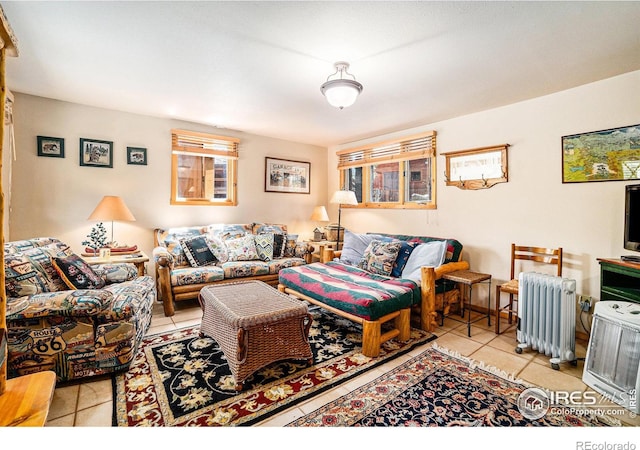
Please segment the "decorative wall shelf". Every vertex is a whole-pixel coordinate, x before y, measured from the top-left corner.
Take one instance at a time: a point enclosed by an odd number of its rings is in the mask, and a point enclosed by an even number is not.
[[[499,183],[508,182],[508,176],[507,151],[509,144],[500,145],[443,153],[446,162],[445,175],[445,181],[447,186],[456,186],[461,189],[475,190],[489,188]]]

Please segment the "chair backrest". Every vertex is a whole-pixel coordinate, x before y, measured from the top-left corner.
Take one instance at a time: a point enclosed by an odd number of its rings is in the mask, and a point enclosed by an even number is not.
[[[556,276],[562,276],[562,261],[563,253],[561,247],[556,249],[550,248],[526,246],[520,246],[512,243],[511,248],[511,279],[515,279],[516,275],[516,261],[519,260],[529,261],[536,263],[552,265],[556,265]]]

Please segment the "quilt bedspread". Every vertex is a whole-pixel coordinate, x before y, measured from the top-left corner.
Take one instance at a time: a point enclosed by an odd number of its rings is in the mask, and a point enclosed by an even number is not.
[[[279,272],[279,283],[309,297],[340,310],[368,320],[376,320],[385,315],[411,306],[420,302],[420,290],[416,283],[407,279],[389,277],[373,274],[361,269],[337,262],[314,263],[298,267],[283,269]]]

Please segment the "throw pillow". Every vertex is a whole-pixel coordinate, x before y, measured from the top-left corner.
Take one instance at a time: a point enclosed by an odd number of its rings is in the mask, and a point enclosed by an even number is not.
[[[361,262],[359,267],[371,273],[387,276],[390,275],[402,244],[400,241],[387,242],[378,240],[373,240],[366,248]]]
[[[420,244],[413,249],[403,270],[401,277],[412,280],[419,284],[421,283],[421,266],[430,266],[437,267],[441,265],[444,261],[446,249],[446,241],[433,241],[426,243]]]
[[[274,242],[273,255],[274,259],[281,258],[284,256],[285,249],[286,245],[286,235],[279,233],[274,233]]]
[[[102,289],[105,285],[105,281],[93,271],[91,267],[79,256],[73,254],[66,257],[53,257],[52,264],[67,286],[71,289]]]
[[[205,235],[200,235],[195,237],[180,240],[180,244],[184,252],[187,259],[192,267],[198,267],[216,264],[217,259]]]
[[[248,234],[238,238],[225,240],[225,244],[228,251],[228,261],[240,261],[257,260],[259,259],[256,248],[253,235]]]
[[[263,261],[271,261],[274,257],[274,234],[270,233],[254,235],[254,240],[258,257]]]
[[[404,268],[412,252],[419,243],[413,242],[401,241],[401,247],[391,273],[391,276],[398,278],[401,277]]]
[[[223,263],[228,261],[228,250],[224,241],[219,237],[208,234],[207,237],[209,245],[214,255],[219,262]]]
[[[367,247],[373,240],[391,240],[375,234],[357,234],[345,229],[341,255],[340,256],[339,262],[349,265],[356,266],[360,263]]]
[[[287,257],[295,257],[296,255],[296,251],[298,235],[296,234],[289,234],[286,236],[285,249],[284,256]]]

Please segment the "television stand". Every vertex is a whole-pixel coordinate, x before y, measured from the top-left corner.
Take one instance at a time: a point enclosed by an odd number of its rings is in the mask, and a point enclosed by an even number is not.
[[[622,262],[623,261],[637,262],[640,263],[640,256],[636,255],[622,255],[621,258]]]
[[[601,266],[600,295],[600,300],[619,300],[640,303],[640,264],[632,261],[623,261],[620,259],[613,259],[597,258]]]

